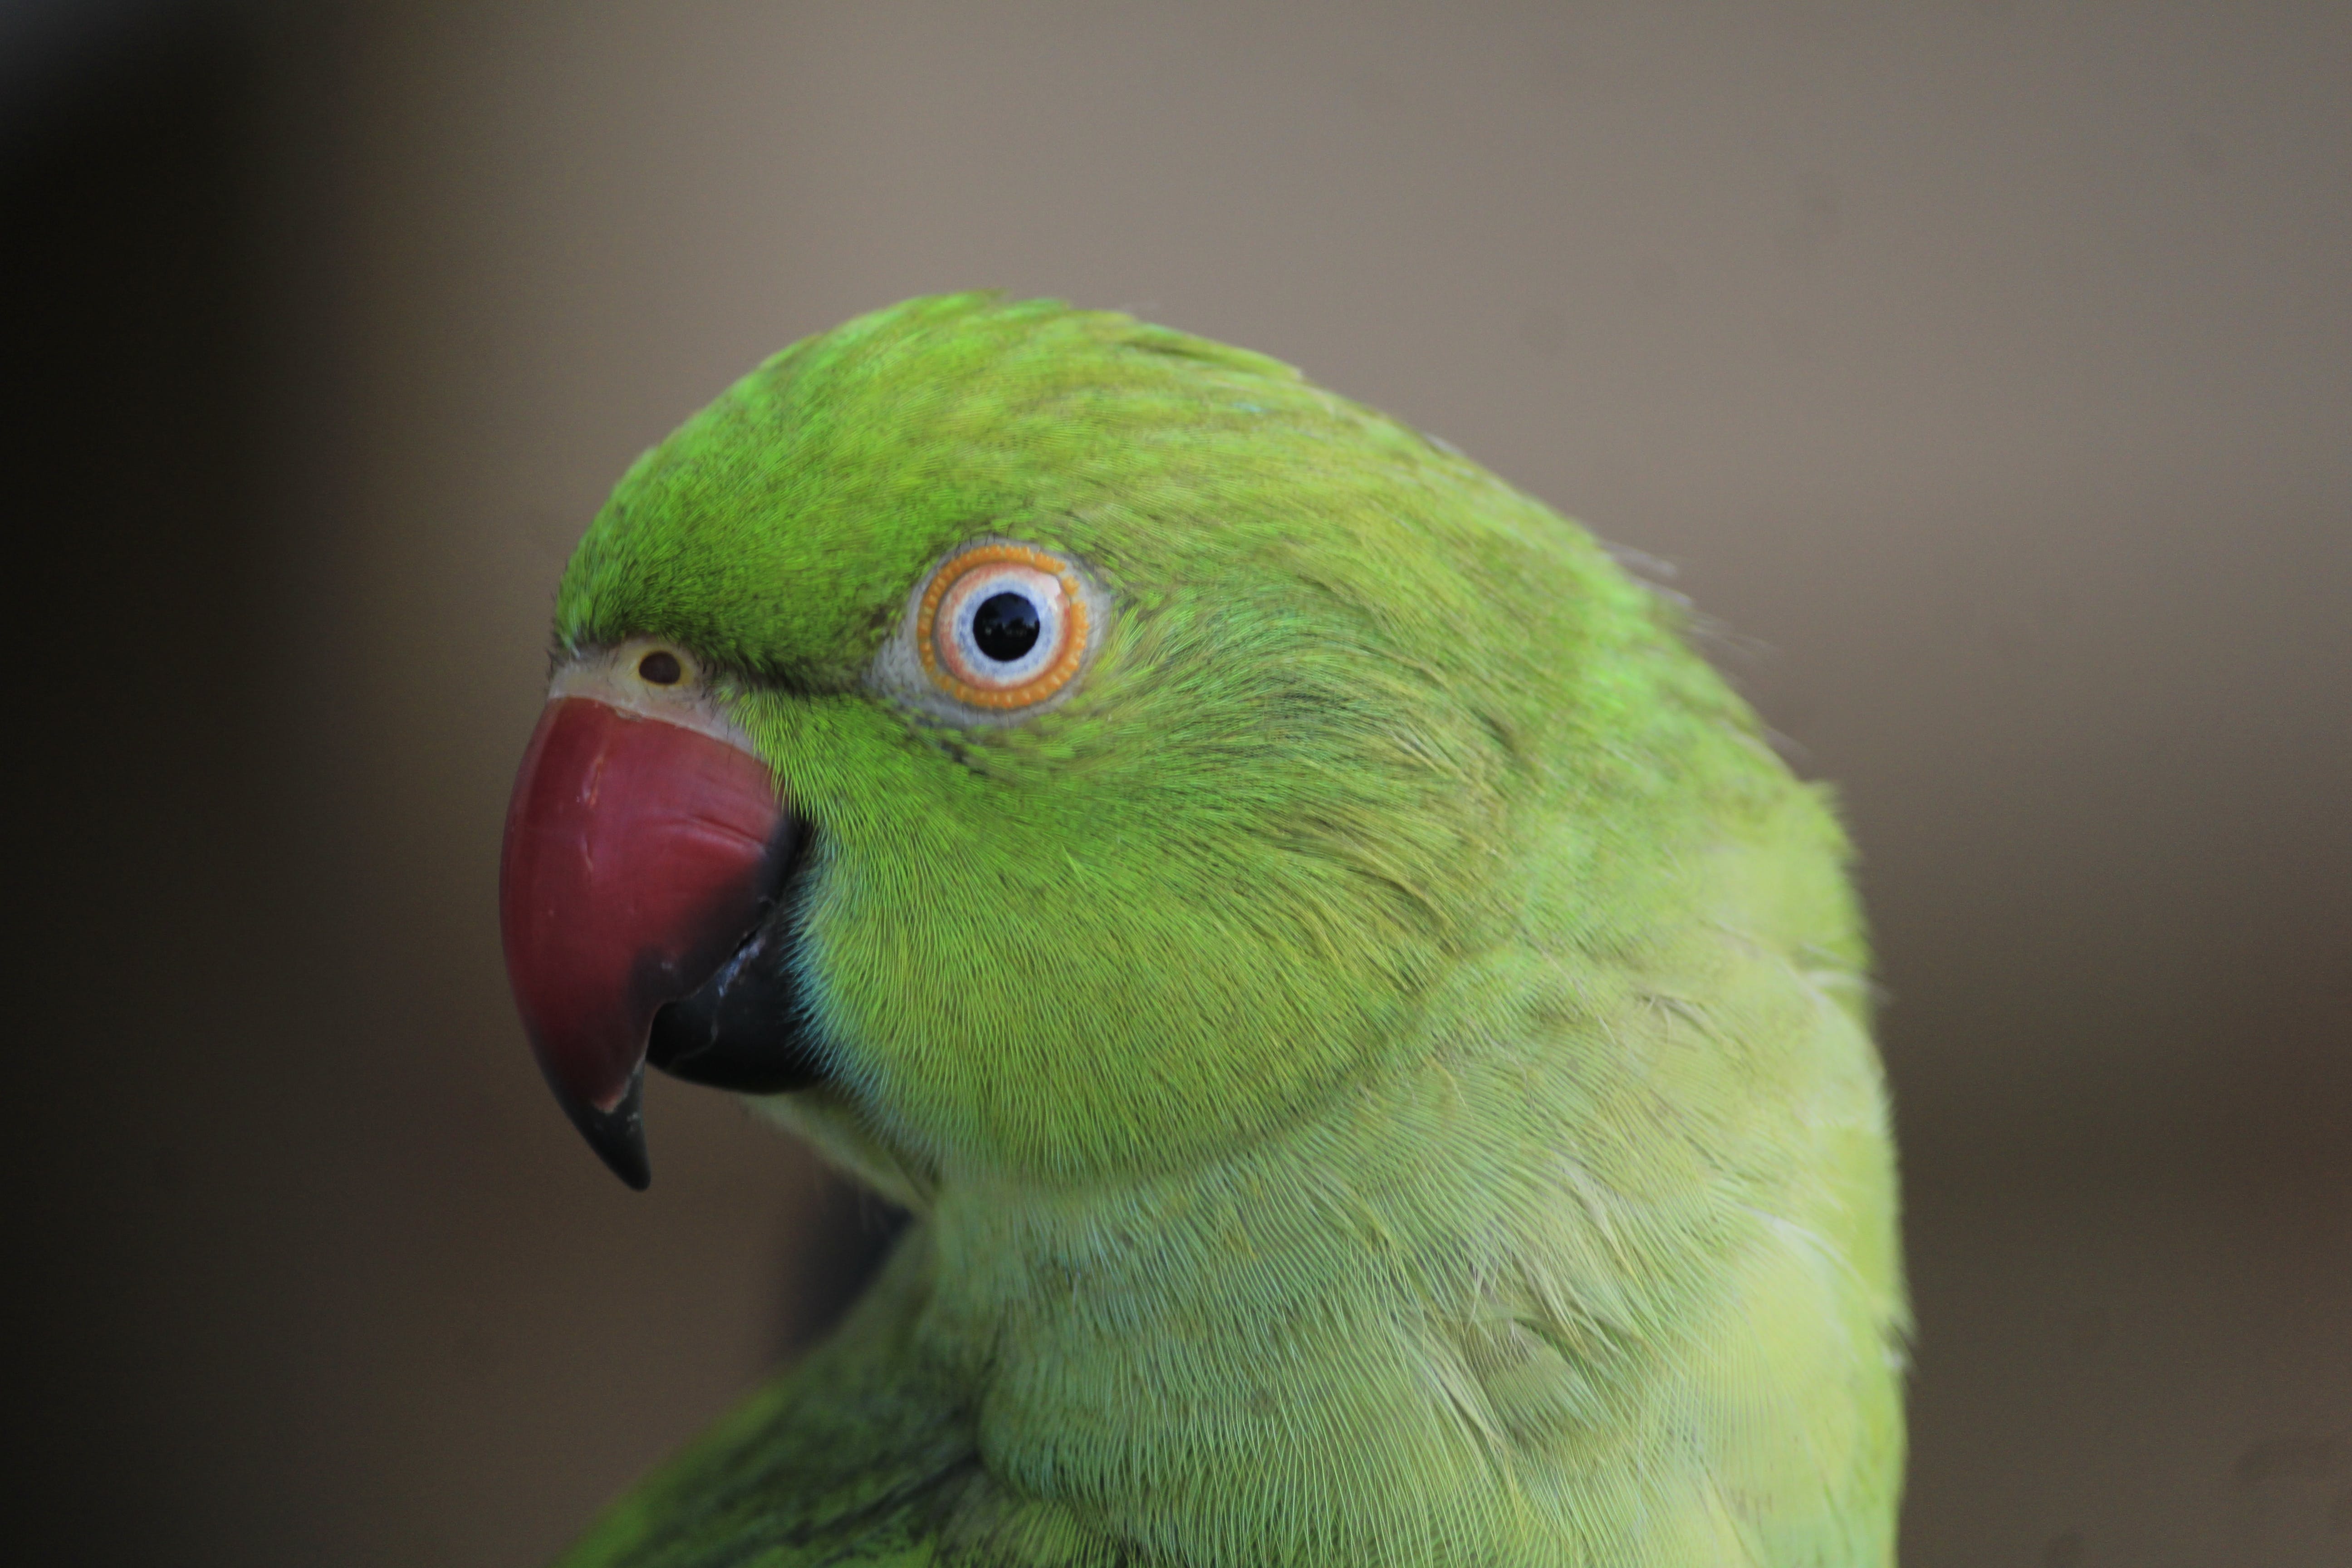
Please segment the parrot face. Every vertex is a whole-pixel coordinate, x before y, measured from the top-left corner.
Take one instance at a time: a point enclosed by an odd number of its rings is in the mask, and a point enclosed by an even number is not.
[[[1475,870],[1494,829],[1514,715],[1460,703],[1448,679],[1467,665],[1508,666],[1528,607],[1493,603],[1448,556],[1452,542],[1359,504],[1360,481],[1322,470],[1315,446],[1270,462],[1286,426],[1338,419],[1371,429],[1421,484],[1461,483],[1468,466],[1247,354],[1205,364],[1143,329],[1015,310],[980,316],[985,333],[945,359],[920,330],[824,364],[772,363],[638,464],[585,540],[562,589],[554,695],[515,795],[505,879],[509,962],[542,1067],[580,1124],[625,1177],[642,1173],[631,1084],[645,1045],[657,1067],[747,1091],[826,1079],[918,1163],[970,1160],[1055,1178],[1165,1161],[1276,1125],[1395,1041],[1419,986],[1487,913]],[[684,855],[678,827],[616,816],[648,799],[724,821],[732,849]],[[591,808],[585,773],[627,755],[646,774]],[[972,337],[973,312],[936,307],[939,333]],[[1085,347],[1108,376],[1070,377],[1071,350]],[[1492,530],[1480,555],[1543,545]],[[1572,641],[1573,604],[1534,611]],[[743,1037],[754,1013],[766,1022],[765,1059]],[[658,686],[644,671],[659,658],[682,673]],[[712,1034],[695,1015],[745,1015]],[[695,1058],[674,1039],[702,1030]],[[1200,462],[1221,445],[1244,460]]]
[[[1111,314],[966,296],[908,301],[784,350],[636,462],[586,533],[558,594],[553,683],[509,807],[500,890],[508,965],[534,1054],[566,1110],[625,1181],[648,1179],[638,1100],[645,1064],[743,1095],[916,1213],[888,1268],[834,1339],[606,1519],[575,1561],[674,1568],[740,1562],[1020,1564],[1886,1563],[1900,1486],[1903,1305],[1892,1163],[1843,839],[1821,792],[1791,779],[1739,700],[1681,643],[1678,614],[1570,522],[1450,449],[1260,357]]]

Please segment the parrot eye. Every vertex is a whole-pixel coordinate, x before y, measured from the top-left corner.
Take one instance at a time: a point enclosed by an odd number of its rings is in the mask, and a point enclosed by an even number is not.
[[[917,616],[917,645],[925,673],[942,692],[964,703],[997,710],[1028,707],[1055,694],[1077,672],[1087,644],[1087,609],[1076,574],[1068,565],[1044,551],[1019,544],[983,544],[957,555],[940,566],[923,595]]]
[[[638,662],[637,672],[641,679],[651,684],[664,686],[675,685],[683,679],[684,671],[681,662],[676,655],[667,650],[656,649],[645,655]]]

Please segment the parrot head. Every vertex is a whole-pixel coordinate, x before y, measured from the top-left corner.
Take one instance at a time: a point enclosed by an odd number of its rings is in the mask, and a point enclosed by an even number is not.
[[[648,1179],[638,1104],[644,1066],[787,1104],[904,1194],[963,1166],[1062,1182],[1170,1164],[1272,1133],[1416,1037],[1433,979],[1492,944],[1531,895],[1514,866],[1542,797],[1552,864],[1604,866],[1659,784],[1638,734],[1689,666],[1659,614],[1587,536],[1436,441],[1312,385],[1278,363],[1108,313],[962,296],[909,301],[793,346],[769,361],[634,465],[578,547],[558,595],[554,681],[512,795],[500,885],[507,962],[537,1061],[575,1122],[625,1181]],[[1557,799],[1570,752],[1583,813],[1566,848]],[[1586,915],[1597,942],[1622,901],[1595,897]]]

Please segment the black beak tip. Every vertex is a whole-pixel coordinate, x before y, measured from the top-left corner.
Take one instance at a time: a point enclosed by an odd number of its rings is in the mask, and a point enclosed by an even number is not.
[[[622,1097],[609,1111],[577,1102],[559,1090],[559,1099],[575,1126],[609,1169],[632,1189],[643,1192],[650,1185],[650,1169],[642,1116],[644,1071],[641,1065],[633,1074]]]

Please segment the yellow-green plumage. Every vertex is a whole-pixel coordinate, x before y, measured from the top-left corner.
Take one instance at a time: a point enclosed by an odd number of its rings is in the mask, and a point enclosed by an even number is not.
[[[676,1568],[723,1564],[1876,1564],[1890,1562],[1902,1458],[1900,1286],[1893,1171],[1843,840],[1820,792],[1790,778],[1739,702],[1681,642],[1675,608],[1624,575],[1582,531],[1461,457],[1266,360],[1112,315],[963,296],[899,305],[780,353],[637,464],[595,523],[564,580],[557,635],[568,647],[666,636],[724,672],[735,711],[817,835],[795,963],[828,1057],[828,1087],[758,1102],[917,1214],[887,1271],[831,1341],[616,1507],[566,1561]],[[983,537],[1026,541],[1087,563],[1113,602],[1098,655],[1066,700],[1012,723],[958,725],[899,701],[873,674],[915,584],[953,547]]]

